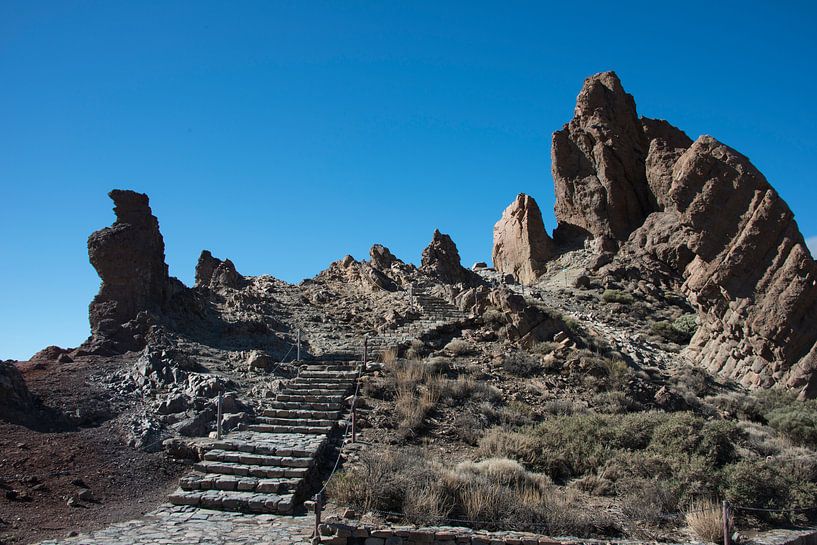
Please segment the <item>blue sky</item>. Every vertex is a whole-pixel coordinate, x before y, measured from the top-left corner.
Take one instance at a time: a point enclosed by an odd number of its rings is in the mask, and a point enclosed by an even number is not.
[[[400,258],[416,262],[436,227],[451,234],[467,263],[490,258],[492,224],[519,191],[537,198],[549,229],[554,227],[549,135],[569,119],[584,77],[603,70],[616,69],[643,115],[668,119],[694,137],[707,132],[750,157],[792,206],[805,237],[816,237],[817,149],[815,8],[807,3],[715,2],[583,2],[580,9],[570,3],[522,2],[22,2],[0,1],[0,149],[1,247],[6,264],[0,271],[0,358],[26,358],[47,344],[77,346],[88,334],[87,307],[100,282],[87,259],[86,236],[114,219],[106,192],[118,186],[148,193],[164,234],[171,273],[189,284],[201,249],[232,259],[243,274],[268,273],[292,282],[311,276],[348,252],[361,259],[375,241],[389,246]]]

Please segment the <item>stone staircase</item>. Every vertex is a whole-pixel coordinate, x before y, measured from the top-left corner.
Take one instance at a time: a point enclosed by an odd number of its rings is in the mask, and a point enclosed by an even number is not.
[[[174,505],[188,505],[219,510],[252,513],[290,514],[319,483],[321,463],[337,437],[346,407],[345,400],[354,390],[359,370],[358,363],[317,362],[301,366],[298,376],[290,381],[247,430],[233,433],[213,442],[191,474],[181,479],[180,488],[168,498]]]
[[[430,285],[419,283],[414,285],[413,292],[413,300],[420,309],[422,314],[420,318],[404,324],[392,331],[378,333],[377,335],[368,337],[368,346],[370,357],[381,353],[389,348],[404,345],[432,330],[465,319],[468,315],[447,301],[432,294]],[[363,351],[362,339],[356,338],[346,342],[337,343],[337,350],[327,357],[348,358],[354,356],[359,358]]]

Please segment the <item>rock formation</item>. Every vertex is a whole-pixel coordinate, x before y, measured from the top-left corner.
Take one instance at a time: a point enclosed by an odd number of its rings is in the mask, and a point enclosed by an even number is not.
[[[392,254],[390,250],[381,244],[374,244],[370,250],[370,262],[373,267],[382,271],[385,271],[389,269],[395,264],[402,264],[402,261]]]
[[[463,267],[456,245],[448,234],[442,234],[439,230],[435,230],[431,243],[423,250],[422,255],[420,271],[436,278],[446,284],[472,284],[479,281],[479,276]]]
[[[697,309],[702,323],[686,352],[697,364],[756,388],[785,384],[812,398],[817,394],[817,327],[817,266],[810,256],[790,209],[746,157],[706,135],[693,142],[682,132],[663,120],[638,119],[633,98],[625,92],[613,72],[588,77],[577,101],[574,119],[553,136],[553,171],[557,195],[556,214],[559,221],[557,243],[579,234],[595,238],[598,248],[623,247],[614,261],[599,272],[624,278],[645,277],[657,284],[676,284]]]
[[[203,250],[196,265],[195,276],[195,285],[198,287],[206,287],[210,288],[225,287],[236,289],[240,288],[244,284],[245,280],[243,276],[238,273],[232,261],[228,259],[221,260],[212,256],[211,252],[207,250]]]
[[[152,313],[159,312],[172,293],[182,287],[178,281],[169,277],[168,268],[164,260],[164,245],[157,218],[152,215],[147,195],[127,190],[113,190],[109,194],[115,205],[116,220],[113,225],[95,232],[88,238],[88,252],[91,263],[97,271],[102,281],[99,292],[90,305],[89,312],[92,335],[91,348],[99,352],[139,349],[144,345],[145,320],[134,321],[141,312]]]
[[[500,272],[513,274],[519,282],[527,284],[533,283],[546,269],[546,263],[554,254],[554,243],[546,232],[539,207],[533,198],[524,194],[519,194],[513,203],[508,206],[494,228],[494,242],[492,256],[494,267]]]

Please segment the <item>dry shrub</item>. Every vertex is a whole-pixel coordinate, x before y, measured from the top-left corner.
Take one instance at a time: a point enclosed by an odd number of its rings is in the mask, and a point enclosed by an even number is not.
[[[714,543],[721,543],[723,540],[723,526],[722,507],[716,502],[712,500],[700,500],[692,503],[687,510],[685,517],[686,522],[691,531],[700,539],[705,542]],[[730,533],[732,532],[733,524],[733,519],[730,515],[729,523]]]
[[[474,348],[471,343],[468,342],[461,339],[452,339],[444,348],[445,351],[450,354],[456,356],[465,356],[470,355],[474,353]]]
[[[388,365],[393,365],[397,360],[399,351],[397,347],[389,347],[384,350],[381,355],[381,363]]]

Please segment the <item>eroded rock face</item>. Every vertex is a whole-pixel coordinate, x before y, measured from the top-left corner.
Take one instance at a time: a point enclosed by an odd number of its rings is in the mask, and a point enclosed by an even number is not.
[[[554,133],[552,143],[552,169],[556,192],[557,241],[584,234],[603,240],[626,240],[630,233],[641,225],[648,214],[657,208],[656,199],[651,195],[644,165],[650,146],[637,114],[633,97],[624,91],[615,72],[605,72],[588,78],[577,98],[574,118],[562,129]]]
[[[152,215],[147,195],[127,190],[113,190],[109,194],[115,205],[116,220],[113,225],[95,232],[88,238],[88,250],[90,261],[102,280],[100,290],[90,305],[89,312],[92,334],[91,345],[102,351],[121,351],[141,348],[144,344],[143,335],[144,318],[139,320],[139,327],[123,327],[142,313],[158,313],[179,282],[170,280],[164,258],[164,245],[157,218]]]
[[[242,275],[238,273],[232,261],[228,259],[224,260],[213,257],[211,253],[207,250],[203,250],[197,263],[195,272],[196,286],[213,288],[226,287],[238,289],[245,283],[245,279]]]
[[[752,387],[769,387],[781,383],[800,390],[804,396],[817,397],[817,327],[817,268],[806,247],[790,209],[747,158],[707,135],[692,142],[683,132],[664,121],[637,118],[635,104],[612,72],[589,77],[577,101],[575,118],[554,136],[552,153],[557,194],[556,213],[563,233],[586,232],[597,240],[623,245],[615,260],[599,272],[625,278],[648,278],[652,284],[679,287],[698,312],[701,324],[686,353],[695,363]]]
[[[555,254],[554,242],[546,232],[539,207],[533,198],[524,194],[519,194],[513,203],[508,206],[494,228],[494,242],[492,255],[494,266],[500,272],[513,274],[517,281],[528,284],[533,282],[545,271],[547,261]]]
[[[420,271],[434,277],[447,284],[471,284],[478,281],[478,277],[472,272],[462,267],[460,257],[456,245],[448,234],[442,234],[439,230],[435,230],[431,243],[423,250]]]

